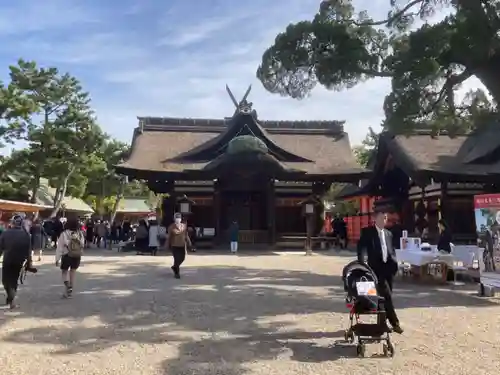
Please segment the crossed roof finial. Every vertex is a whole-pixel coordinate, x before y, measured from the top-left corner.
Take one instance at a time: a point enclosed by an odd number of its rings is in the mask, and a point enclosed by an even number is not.
[[[244,107],[248,105],[247,100],[248,95],[251,91],[252,86],[250,84],[241,100],[238,102],[235,98],[232,92],[227,84],[226,85],[226,90],[229,96],[235,107],[236,111],[235,113],[242,109]]]

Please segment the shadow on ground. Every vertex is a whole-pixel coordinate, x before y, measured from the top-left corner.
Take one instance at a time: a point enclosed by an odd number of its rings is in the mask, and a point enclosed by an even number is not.
[[[289,321],[274,321],[284,314],[300,316],[319,313],[347,313],[344,303],[344,294],[340,276],[330,276],[301,271],[276,269],[270,270],[218,266],[206,267],[185,267],[181,281],[173,279],[168,266],[154,262],[142,262],[140,257],[135,263],[111,262],[116,258],[104,256],[87,260],[81,272],[75,298],[69,301],[60,299],[61,287],[57,272],[49,265],[42,266],[38,275],[31,275],[20,292],[23,306],[15,315],[1,314],[0,324],[23,317],[66,321],[65,327],[40,327],[13,331],[2,338],[5,342],[39,345],[48,344],[59,348],[51,354],[72,354],[100,351],[125,342],[176,345],[179,355],[164,361],[165,375],[222,373],[234,375],[246,373],[245,366],[256,360],[276,359],[285,356],[299,362],[321,362],[354,354],[353,348],[333,347],[333,342],[342,336],[342,326],[332,319],[332,326],[325,332],[304,332],[291,327]],[[492,302],[449,290],[439,290],[432,287],[407,284],[397,289],[396,303],[399,308],[462,306],[498,306]],[[106,273],[93,273],[84,271],[100,264],[106,265]],[[273,316],[273,323],[263,326],[261,320]],[[318,346],[317,339],[324,340],[324,346]]]

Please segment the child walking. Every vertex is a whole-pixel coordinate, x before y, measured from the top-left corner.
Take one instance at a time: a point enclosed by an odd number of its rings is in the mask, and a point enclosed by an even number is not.
[[[239,231],[239,227],[237,221],[233,221],[230,227],[230,234],[229,232],[230,238],[230,245],[231,253],[236,254],[238,250]]]

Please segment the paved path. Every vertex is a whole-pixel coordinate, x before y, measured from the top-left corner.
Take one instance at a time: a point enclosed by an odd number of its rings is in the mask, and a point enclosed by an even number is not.
[[[73,300],[62,300],[59,275],[52,263],[52,257],[46,259],[38,275],[31,275],[20,291],[20,308],[17,312],[0,311],[0,360],[2,375],[96,374],[161,374],[165,375],[196,374],[202,375],[283,374],[328,375],[397,374],[490,375],[500,372],[500,300],[475,298],[471,292],[457,291],[437,287],[427,288],[401,284],[397,285],[396,301],[406,333],[395,338],[397,353],[394,359],[376,358],[381,349],[379,345],[369,346],[367,355],[374,358],[357,359],[353,348],[333,347],[334,341],[341,338],[347,319],[339,273],[349,258],[324,255],[306,257],[300,254],[270,255],[192,255],[188,257],[182,281],[171,278],[168,257],[107,254],[103,256],[87,255]]]

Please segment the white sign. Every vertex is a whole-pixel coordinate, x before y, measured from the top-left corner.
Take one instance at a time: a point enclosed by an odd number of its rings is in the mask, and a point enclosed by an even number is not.
[[[203,235],[208,237],[215,236],[215,228],[203,228]]]
[[[372,281],[364,281],[360,282],[357,282],[356,285],[358,296],[376,296],[377,294],[375,283]]]
[[[402,237],[401,239],[400,237],[400,249],[403,250],[417,251],[421,249],[421,239],[417,237],[405,237],[407,238]]]
[[[190,211],[190,204],[187,202],[184,202],[180,203],[180,212],[183,213],[189,213]]]
[[[305,213],[308,214],[313,214],[314,212],[314,205],[312,204],[306,204],[305,209]]]

